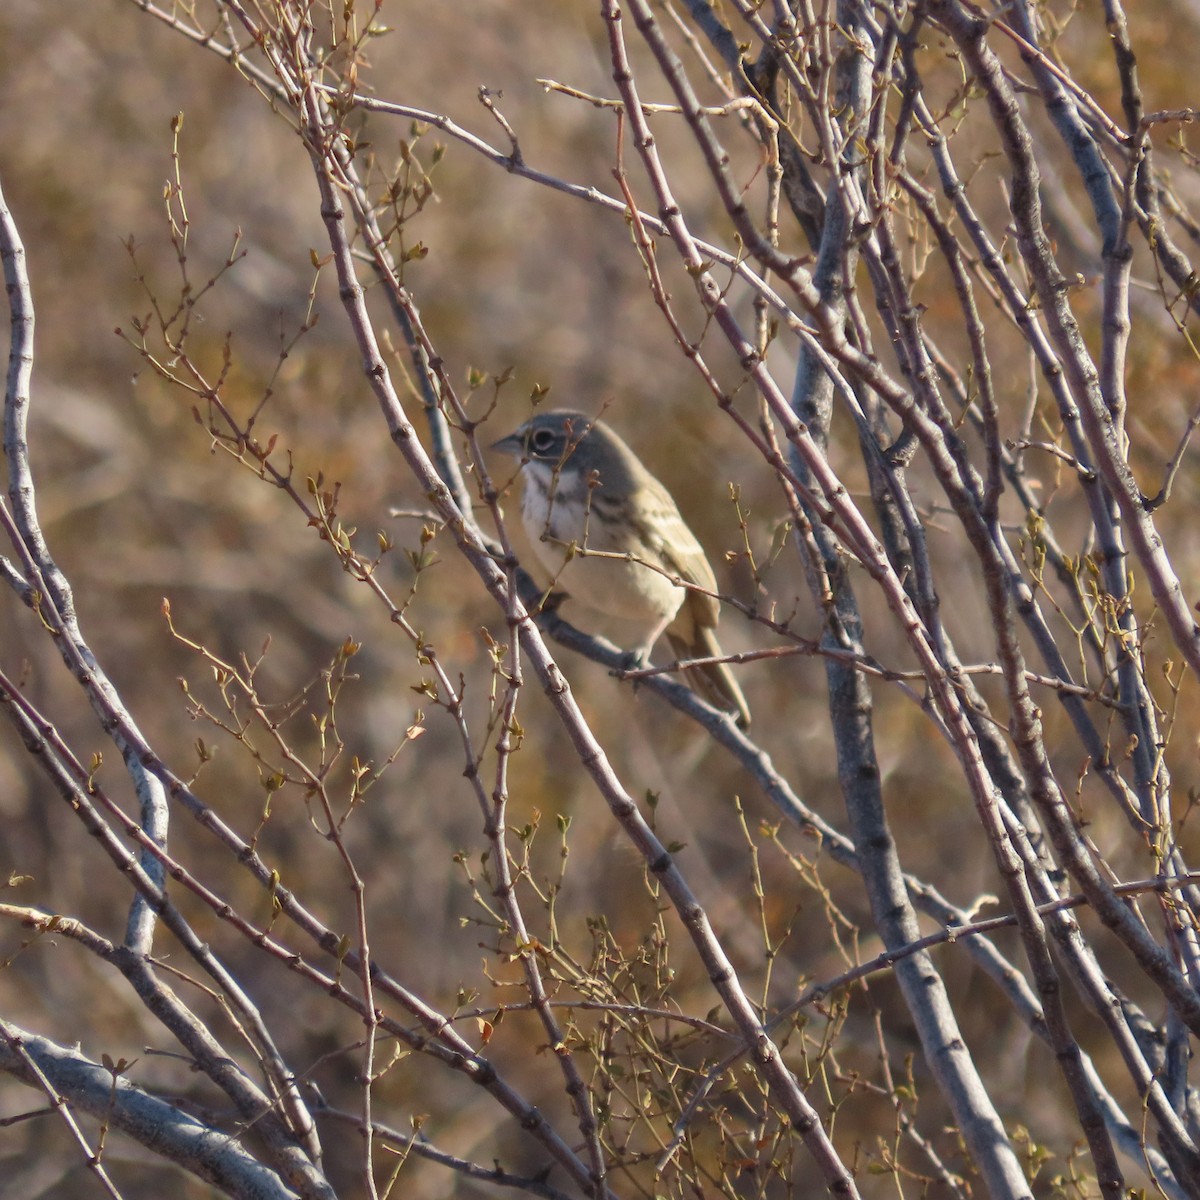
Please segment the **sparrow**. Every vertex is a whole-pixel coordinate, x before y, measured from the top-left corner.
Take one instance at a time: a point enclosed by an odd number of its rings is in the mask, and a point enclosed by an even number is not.
[[[644,663],[663,632],[679,660],[722,657],[714,632],[720,615],[715,575],[698,540],[686,524],[669,492],[607,423],[573,410],[541,411],[491,449],[520,459],[523,488],[522,521],[538,556],[556,586],[561,580],[571,598],[600,613],[641,623],[649,632],[634,657]],[[712,705],[733,714],[742,729],[749,727],[750,714],[743,694],[726,662],[713,662],[687,669],[689,684]]]

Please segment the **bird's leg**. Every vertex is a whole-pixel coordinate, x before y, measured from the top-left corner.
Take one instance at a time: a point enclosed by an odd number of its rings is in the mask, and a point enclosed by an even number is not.
[[[649,665],[652,651],[654,647],[676,615],[673,611],[661,619],[641,645],[628,652],[623,667],[627,671],[634,671],[639,670]]]

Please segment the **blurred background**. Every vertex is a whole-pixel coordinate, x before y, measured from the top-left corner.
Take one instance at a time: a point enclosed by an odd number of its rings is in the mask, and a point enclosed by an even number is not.
[[[230,68],[124,0],[10,0],[0,8],[0,180],[25,242],[38,317],[31,433],[39,509],[51,550],[74,586],[83,631],[149,740],[184,778],[199,770],[198,737],[209,750],[195,787],[333,929],[351,929],[352,891],[300,788],[267,794],[261,766],[193,709],[181,687],[227,721],[209,664],[171,635],[161,607],[168,597],[176,630],[230,663],[261,658],[255,680],[299,749],[315,756],[325,672],[348,637],[361,644],[335,709],[346,751],[332,778],[345,796],[350,759],[380,765],[420,726],[344,829],[369,892],[375,956],[440,1009],[503,1004],[519,974],[501,955],[458,853],[478,879],[485,843],[453,721],[419,692],[427,671],[379,601],[348,575],[287,498],[214,445],[184,392],[166,385],[129,344],[137,320],[177,302],[181,278],[163,192],[176,178],[171,120],[182,112],[178,170],[189,220],[187,270],[195,288],[219,272],[235,239],[245,253],[197,308],[188,345],[213,380],[231,348],[223,395],[292,458],[296,478],[338,487],[338,515],[368,555],[381,530],[397,543],[378,576],[462,686],[478,753],[486,750],[491,661],[484,630],[504,641],[505,623],[443,534],[418,582],[403,551],[418,542],[424,502],[387,437],[327,269],[317,279],[317,324],[293,346],[326,243],[311,166],[297,134]],[[713,403],[655,307],[624,219],[510,175],[437,132],[374,116],[361,127],[382,172],[399,161],[404,138],[429,172],[436,192],[404,233],[429,251],[405,265],[405,281],[464,395],[472,369],[484,378],[470,400],[486,445],[525,420],[535,385],[558,404],[604,414],[673,492],[729,593],[770,607],[807,638],[822,630],[794,553],[781,553],[754,583],[745,552],[770,561],[787,514],[777,483]],[[755,997],[771,1008],[878,949],[860,883],[778,816],[738,765],[677,713],[564,653],[578,698],[630,792],[651,806]],[[393,33],[370,43],[367,87],[382,97],[445,114],[507,152],[506,137],[476,95],[485,86],[516,130],[529,165],[613,194],[613,114],[545,88],[543,78],[607,97],[614,85],[595,3],[486,0],[464,7],[396,0],[383,7]],[[529,876],[544,888],[562,869],[559,815],[571,818],[557,932],[580,963],[603,978],[617,946],[629,962],[607,978],[630,1002],[675,1003],[704,1016],[716,1000],[685,938],[659,903],[532,681],[521,698],[527,751],[514,756],[511,826],[528,825]],[[967,1171],[889,977],[808,1017],[788,1052],[818,1105],[846,1158],[880,1164],[898,1117],[879,1076],[878,1008],[894,1074],[913,1068],[923,1127],[952,1171]],[[153,1051],[173,1046],[120,980],[77,948],[0,924],[0,1014],[90,1054],[140,1059],[131,1079],[185,1093],[185,1072]],[[911,695],[878,683],[876,723],[887,801],[904,864],[966,906],[1000,887],[953,757]],[[115,940],[122,934],[129,892],[5,727],[0,729],[0,872],[19,877],[9,901],[79,917]],[[970,1046],[986,1064],[1009,1127],[1032,1126],[1064,1172],[1073,1152],[1063,1092],[1021,1025],[962,953],[939,953]],[[329,1100],[352,1108],[359,1025],[180,897],[180,903],[259,1003],[293,1066],[311,1068]],[[832,824],[844,827],[820,661],[794,655],[739,668],[760,741],[797,792]],[[1196,400],[1197,363],[1143,274],[1130,366],[1135,467],[1151,492]],[[420,1117],[437,1144],[482,1161],[535,1169],[539,1160],[488,1097],[428,1065],[400,1064],[376,1089],[381,1119],[404,1130]],[[101,782],[133,807],[117,756],[35,618],[10,597],[0,660],[81,756],[104,752]],[[1199,17],[1184,3],[1130,12],[1151,108],[1193,102]],[[0,1129],[5,1197],[74,1196],[84,1171],[46,1119]],[[948,624],[966,659],[994,655],[973,561],[934,511],[928,519]],[[259,921],[268,920],[268,900],[199,827],[177,812],[171,846],[186,866]],[[560,1077],[527,1050],[541,1032],[520,1015],[497,1027],[490,1052],[571,1137]],[[1050,5],[1074,76],[1118,112],[1102,21]],[[1056,237],[1081,279],[1077,312],[1096,318],[1098,249],[1073,224],[1072,182],[1051,175]],[[682,205],[697,232],[734,247],[696,155],[682,139],[669,150]],[[1195,472],[1184,470],[1161,523],[1186,584],[1196,587]],[[1085,780],[1076,797],[1099,849],[1138,874],[1143,850]],[[1001,326],[992,345],[1013,430],[1029,405],[1031,369],[1016,338]],[[1169,759],[1179,797],[1196,795],[1195,686],[1181,691]],[[1082,530],[1082,508],[1060,463],[1030,465],[1064,532]],[[114,1139],[125,1196],[159,1195],[171,1169]],[[870,652],[891,668],[911,666],[892,619],[865,599]],[[1045,710],[1063,779],[1082,779],[1088,767],[1055,703]],[[407,1196],[478,1195],[437,1168],[406,1166]],[[720,637],[729,652],[780,645],[776,637],[729,612]],[[832,460],[852,487],[864,487],[852,426],[839,417]],[[737,1109],[703,1127],[714,1148],[743,1138],[754,1122]],[[919,297],[932,315],[955,313],[935,263]],[[7,1082],[0,1087],[0,1118],[26,1110],[31,1096]],[[732,169],[748,187],[762,167],[744,146]],[[739,389],[738,366],[707,342],[724,384]],[[794,350],[782,341],[771,360],[786,391]],[[926,511],[938,498],[916,467],[913,481]],[[192,1179],[173,1177],[181,1198],[210,1194]],[[986,158],[973,188],[1000,187]],[[864,1194],[895,1194],[887,1170]],[[644,1166],[633,1166],[627,1186],[651,1187]],[[673,293],[691,285],[664,262]],[[216,1008],[193,988],[184,997],[203,1011]],[[911,1194],[948,1194],[910,1179]]]

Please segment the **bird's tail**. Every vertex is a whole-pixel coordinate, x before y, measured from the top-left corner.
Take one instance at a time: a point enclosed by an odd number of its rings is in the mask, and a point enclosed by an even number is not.
[[[687,670],[686,681],[703,698],[716,707],[735,715],[737,725],[744,730],[749,727],[751,718],[746,700],[728,664],[719,662],[700,665]],[[677,629],[670,628],[666,631],[673,653],[681,660],[720,658],[723,654],[711,626],[693,623],[691,638],[682,637]]]

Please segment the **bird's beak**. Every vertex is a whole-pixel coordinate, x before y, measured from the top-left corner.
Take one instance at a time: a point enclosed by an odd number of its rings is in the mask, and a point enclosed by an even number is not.
[[[524,438],[521,431],[517,431],[494,443],[489,447],[493,451],[516,457],[522,456],[524,452]]]

